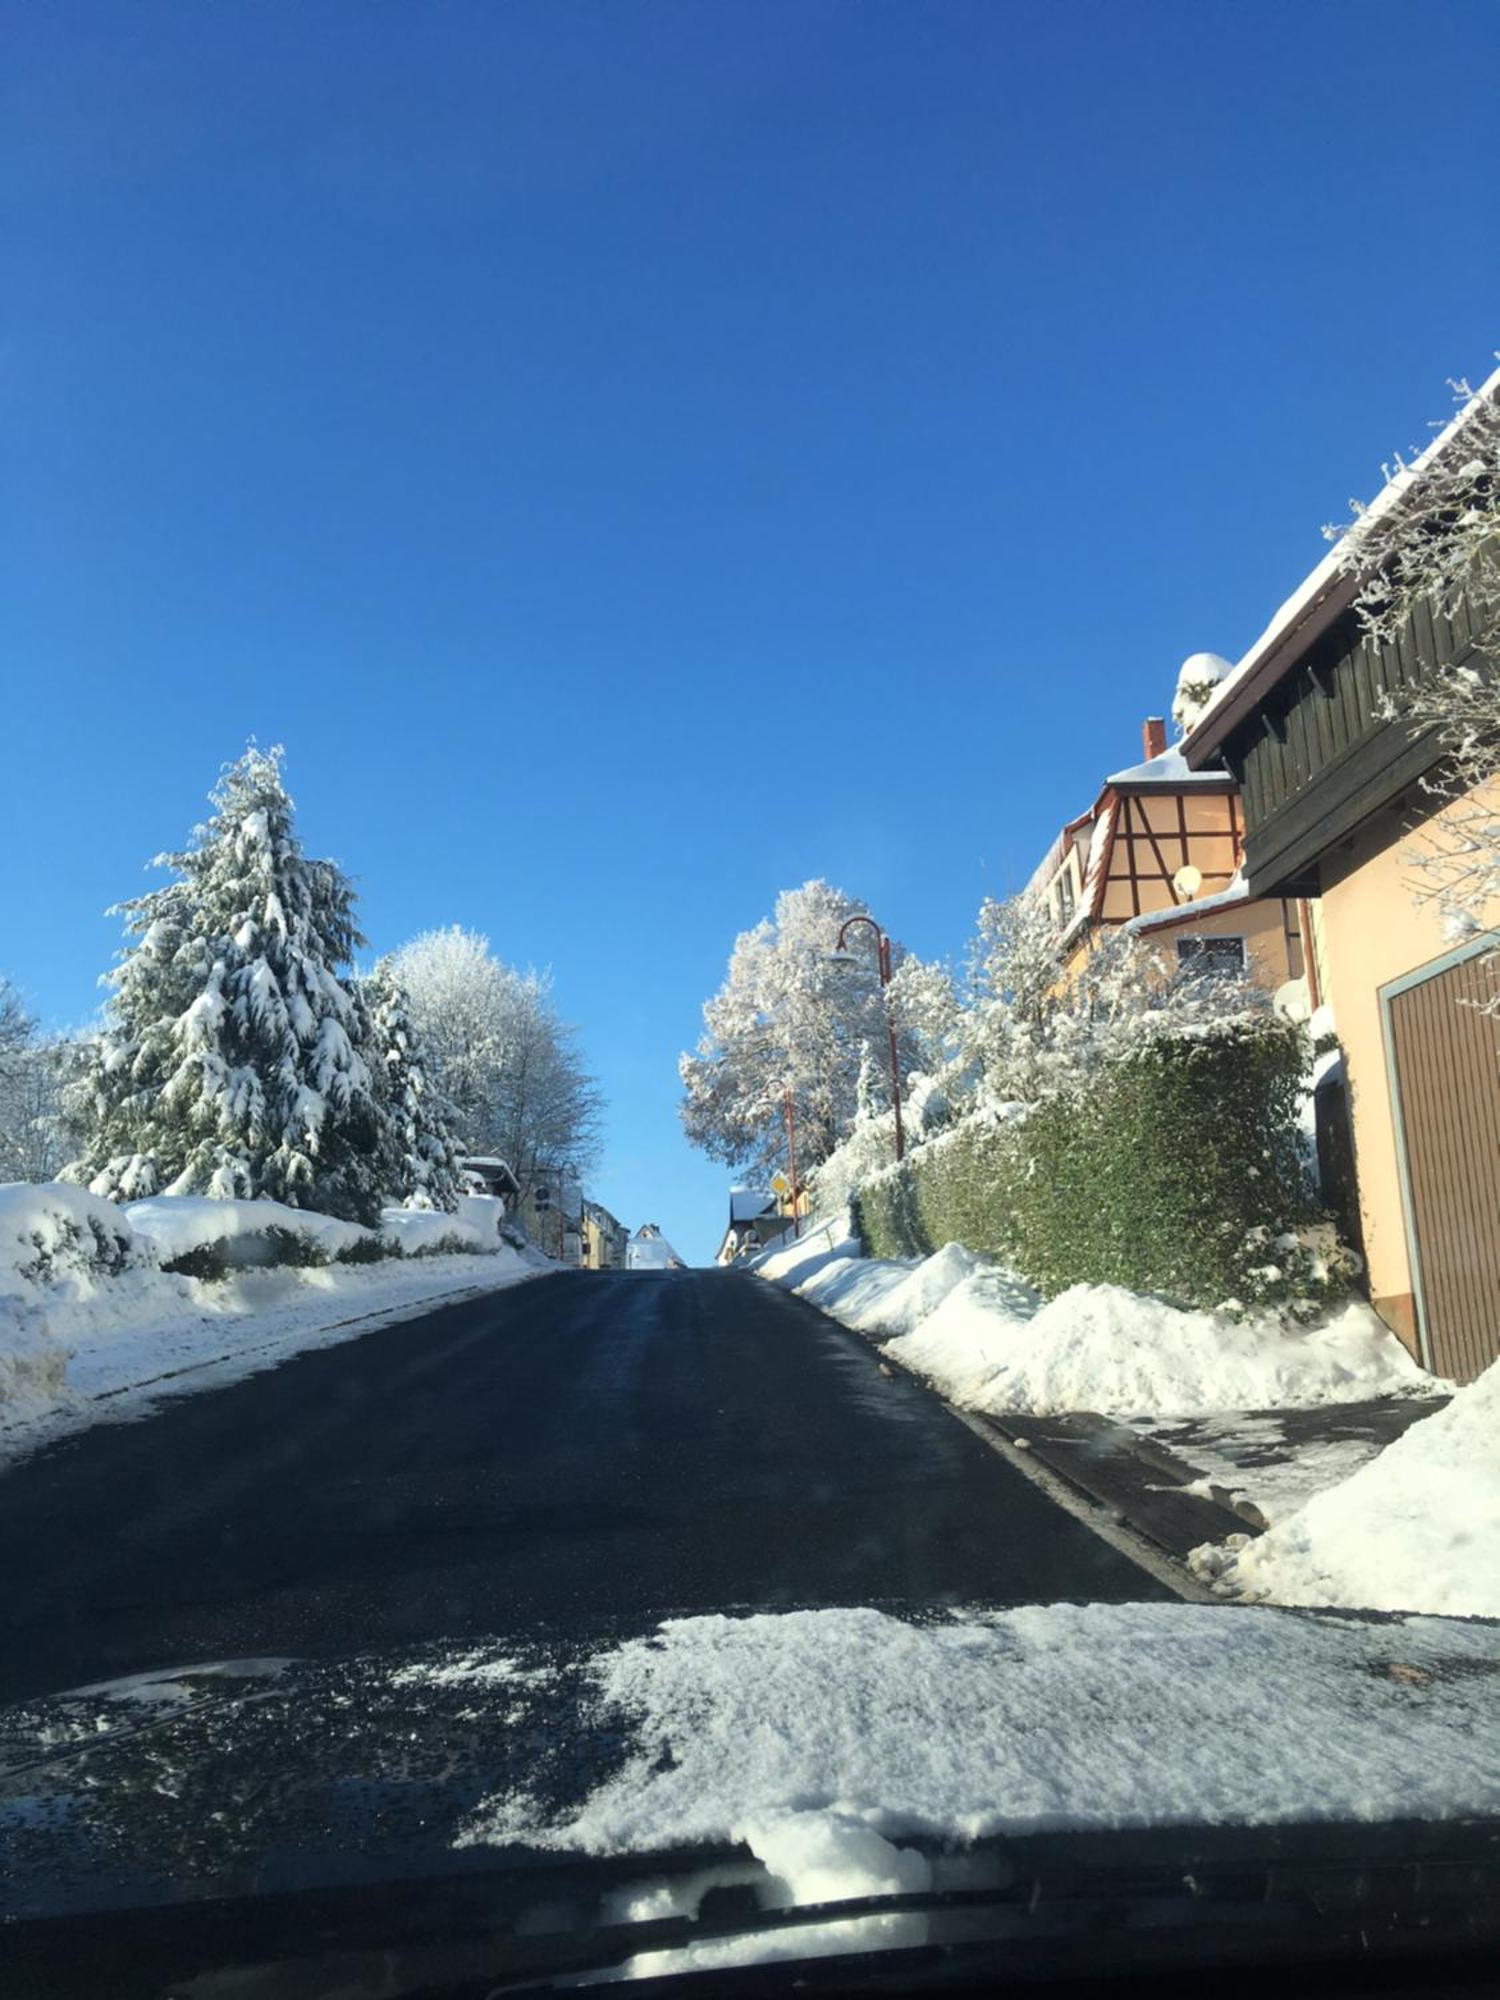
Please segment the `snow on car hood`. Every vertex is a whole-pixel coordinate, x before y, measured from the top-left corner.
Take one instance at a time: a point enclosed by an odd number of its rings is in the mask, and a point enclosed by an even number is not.
[[[1255,1607],[1154,1604],[1038,1607],[905,1617],[871,1607],[680,1619],[624,1638],[533,1637],[336,1661],[255,1661],[182,1668],[0,1710],[0,1843],[8,1854],[0,1916],[172,1900],[494,1863],[496,1851],[607,1856],[732,1849],[811,1881],[920,1874],[905,1849],[1052,1830],[1431,1820],[1500,1813],[1500,1624],[1419,1617],[1369,1618]]]

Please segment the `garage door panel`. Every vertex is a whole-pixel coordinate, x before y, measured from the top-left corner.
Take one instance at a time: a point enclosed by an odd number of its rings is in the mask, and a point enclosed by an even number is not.
[[[1497,995],[1497,967],[1488,953],[1471,956],[1393,994],[1386,1003],[1406,1176],[1408,1223],[1416,1252],[1418,1297],[1432,1365],[1437,1372],[1468,1381],[1500,1354],[1500,1018],[1489,1011]]]

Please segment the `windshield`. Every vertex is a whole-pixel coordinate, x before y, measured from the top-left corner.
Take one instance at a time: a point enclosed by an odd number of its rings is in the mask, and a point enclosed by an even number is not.
[[[1500,561],[1500,287],[1488,256],[1500,18],[1477,0],[1421,11],[850,0],[445,0],[429,6],[1,4],[7,294],[0,598],[7,850],[0,900],[0,1986],[23,1991],[484,1993],[573,1982],[950,1985],[1371,1965],[1395,1983],[1460,1976],[1500,1941]],[[1441,79],[1439,120],[1371,135],[1414,78]]]

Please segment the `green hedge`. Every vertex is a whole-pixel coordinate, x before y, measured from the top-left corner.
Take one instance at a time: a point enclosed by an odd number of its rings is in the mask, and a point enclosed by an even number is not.
[[[1108,1282],[1206,1307],[1234,1299],[1250,1305],[1319,1301],[1342,1287],[1341,1260],[1320,1233],[1301,1158],[1297,1123],[1309,1051],[1299,1029],[1269,1020],[1185,1038],[1154,1040],[1104,1068],[1085,1088],[1049,1098],[1010,1124],[972,1119],[859,1190],[855,1221],[870,1255],[925,1256],[950,1239],[1009,1264],[1049,1296],[1076,1282]]]

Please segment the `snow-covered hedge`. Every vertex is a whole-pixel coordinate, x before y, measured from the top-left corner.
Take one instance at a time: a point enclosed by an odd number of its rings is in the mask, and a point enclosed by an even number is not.
[[[490,1197],[462,1197],[455,1213],[387,1208],[377,1230],[278,1202],[156,1195],[121,1207],[68,1183],[0,1185],[0,1297],[30,1299],[61,1286],[82,1284],[136,1270],[156,1270],[212,1280],[234,1271],[274,1265],[300,1267],[461,1252],[492,1255],[502,1249],[502,1205]]]
[[[11,1183],[0,1186],[0,1296],[95,1275],[115,1275],[153,1260],[148,1246],[138,1244],[128,1219],[119,1208],[76,1187],[58,1183]]]
[[[1181,1035],[1153,1037],[1102,1067],[1085,1086],[1048,1097],[1018,1118],[972,1117],[859,1188],[854,1211],[869,1254],[886,1257],[925,1255],[952,1241],[1008,1264],[1049,1297],[1075,1284],[1109,1283],[1199,1306],[1318,1307],[1344,1291],[1350,1262],[1315,1209],[1302,1165],[1298,1133],[1307,1057],[1306,1039],[1295,1025],[1269,1017]]]

